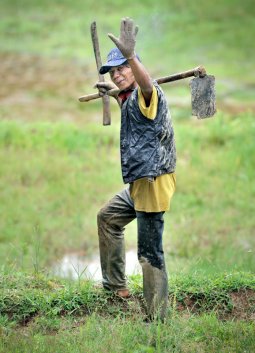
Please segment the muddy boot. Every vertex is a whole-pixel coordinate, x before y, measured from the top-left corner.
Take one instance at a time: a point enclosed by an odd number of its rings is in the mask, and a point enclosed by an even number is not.
[[[138,230],[138,258],[142,267],[143,275],[143,293],[147,308],[147,316],[150,321],[158,318],[163,321],[166,316],[168,297],[168,280],[165,266],[164,255],[162,245],[162,238],[164,226],[163,212],[157,213],[136,212],[137,216]]]

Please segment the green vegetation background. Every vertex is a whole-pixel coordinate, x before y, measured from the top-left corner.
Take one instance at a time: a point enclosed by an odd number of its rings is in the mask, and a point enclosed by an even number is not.
[[[218,112],[214,118],[200,121],[190,115],[190,97],[188,80],[163,86],[170,104],[175,129],[178,154],[177,187],[170,212],[166,213],[165,246],[169,274],[198,274],[206,276],[237,271],[255,272],[254,252],[255,234],[254,206],[255,188],[254,179],[255,161],[254,48],[255,26],[253,1],[222,0],[210,1],[128,1],[62,1],[2,0],[0,16],[0,56],[1,60],[0,115],[0,261],[2,273],[34,270],[47,272],[55,261],[60,260],[65,253],[78,252],[86,256],[97,252],[96,214],[102,204],[123,187],[119,159],[119,113],[117,105],[112,101],[112,126],[103,128],[101,101],[79,104],[78,97],[86,93],[92,93],[97,77],[89,30],[91,21],[97,21],[102,58],[105,58],[112,44],[107,37],[108,31],[118,35],[120,18],[124,16],[131,16],[138,23],[137,51],[152,77],[158,77],[189,69],[202,64],[209,74],[215,75]],[[127,248],[136,248],[136,225],[134,221],[126,230]]]

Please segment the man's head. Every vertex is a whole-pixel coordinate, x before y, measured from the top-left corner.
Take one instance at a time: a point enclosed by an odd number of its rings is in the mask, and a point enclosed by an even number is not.
[[[99,70],[100,74],[104,74],[108,72],[109,72],[111,79],[114,83],[119,89],[124,90],[129,88],[133,88],[136,86],[136,82],[132,71],[128,63],[127,59],[126,59],[118,48],[113,48],[109,53],[107,57],[107,61]],[[136,56],[139,60],[140,62],[140,60],[137,54]]]

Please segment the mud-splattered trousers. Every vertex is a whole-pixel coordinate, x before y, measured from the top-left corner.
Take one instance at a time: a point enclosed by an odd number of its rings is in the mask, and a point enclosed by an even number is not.
[[[124,227],[137,217],[138,239],[138,259],[141,265],[143,274],[143,293],[147,308],[147,312],[149,319],[158,316],[162,319],[165,319],[168,294],[168,282],[162,245],[162,239],[164,224],[163,216],[164,212],[150,213],[135,211],[133,202],[130,196],[129,187],[112,198],[98,213],[98,228],[100,255],[104,289],[115,291],[121,289],[126,289],[125,260]]]

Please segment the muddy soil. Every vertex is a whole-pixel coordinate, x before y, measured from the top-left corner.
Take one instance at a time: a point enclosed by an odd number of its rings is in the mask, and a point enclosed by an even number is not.
[[[1,63],[0,68],[0,75],[3,83],[0,88],[0,103],[1,105],[0,118],[11,119],[19,119],[25,121],[36,121],[40,120],[57,121],[61,120],[66,121],[83,121],[86,114],[86,121],[93,121],[101,119],[101,110],[93,103],[78,103],[78,97],[88,93],[94,93],[93,85],[97,80],[96,70],[94,66],[93,67],[74,60],[69,61],[58,58],[47,57],[25,54],[14,54],[2,53],[0,56]],[[216,78],[216,105],[218,110],[222,110],[234,114],[248,111],[255,112],[255,105],[254,100],[248,99],[245,101],[241,99],[235,99],[236,92],[243,92],[247,91],[247,97],[251,95],[250,91],[255,88],[222,80]],[[180,108],[184,107],[191,109],[190,97],[177,97],[173,91],[171,94],[171,103],[173,107]],[[217,82],[225,87],[221,92],[217,91]]]

